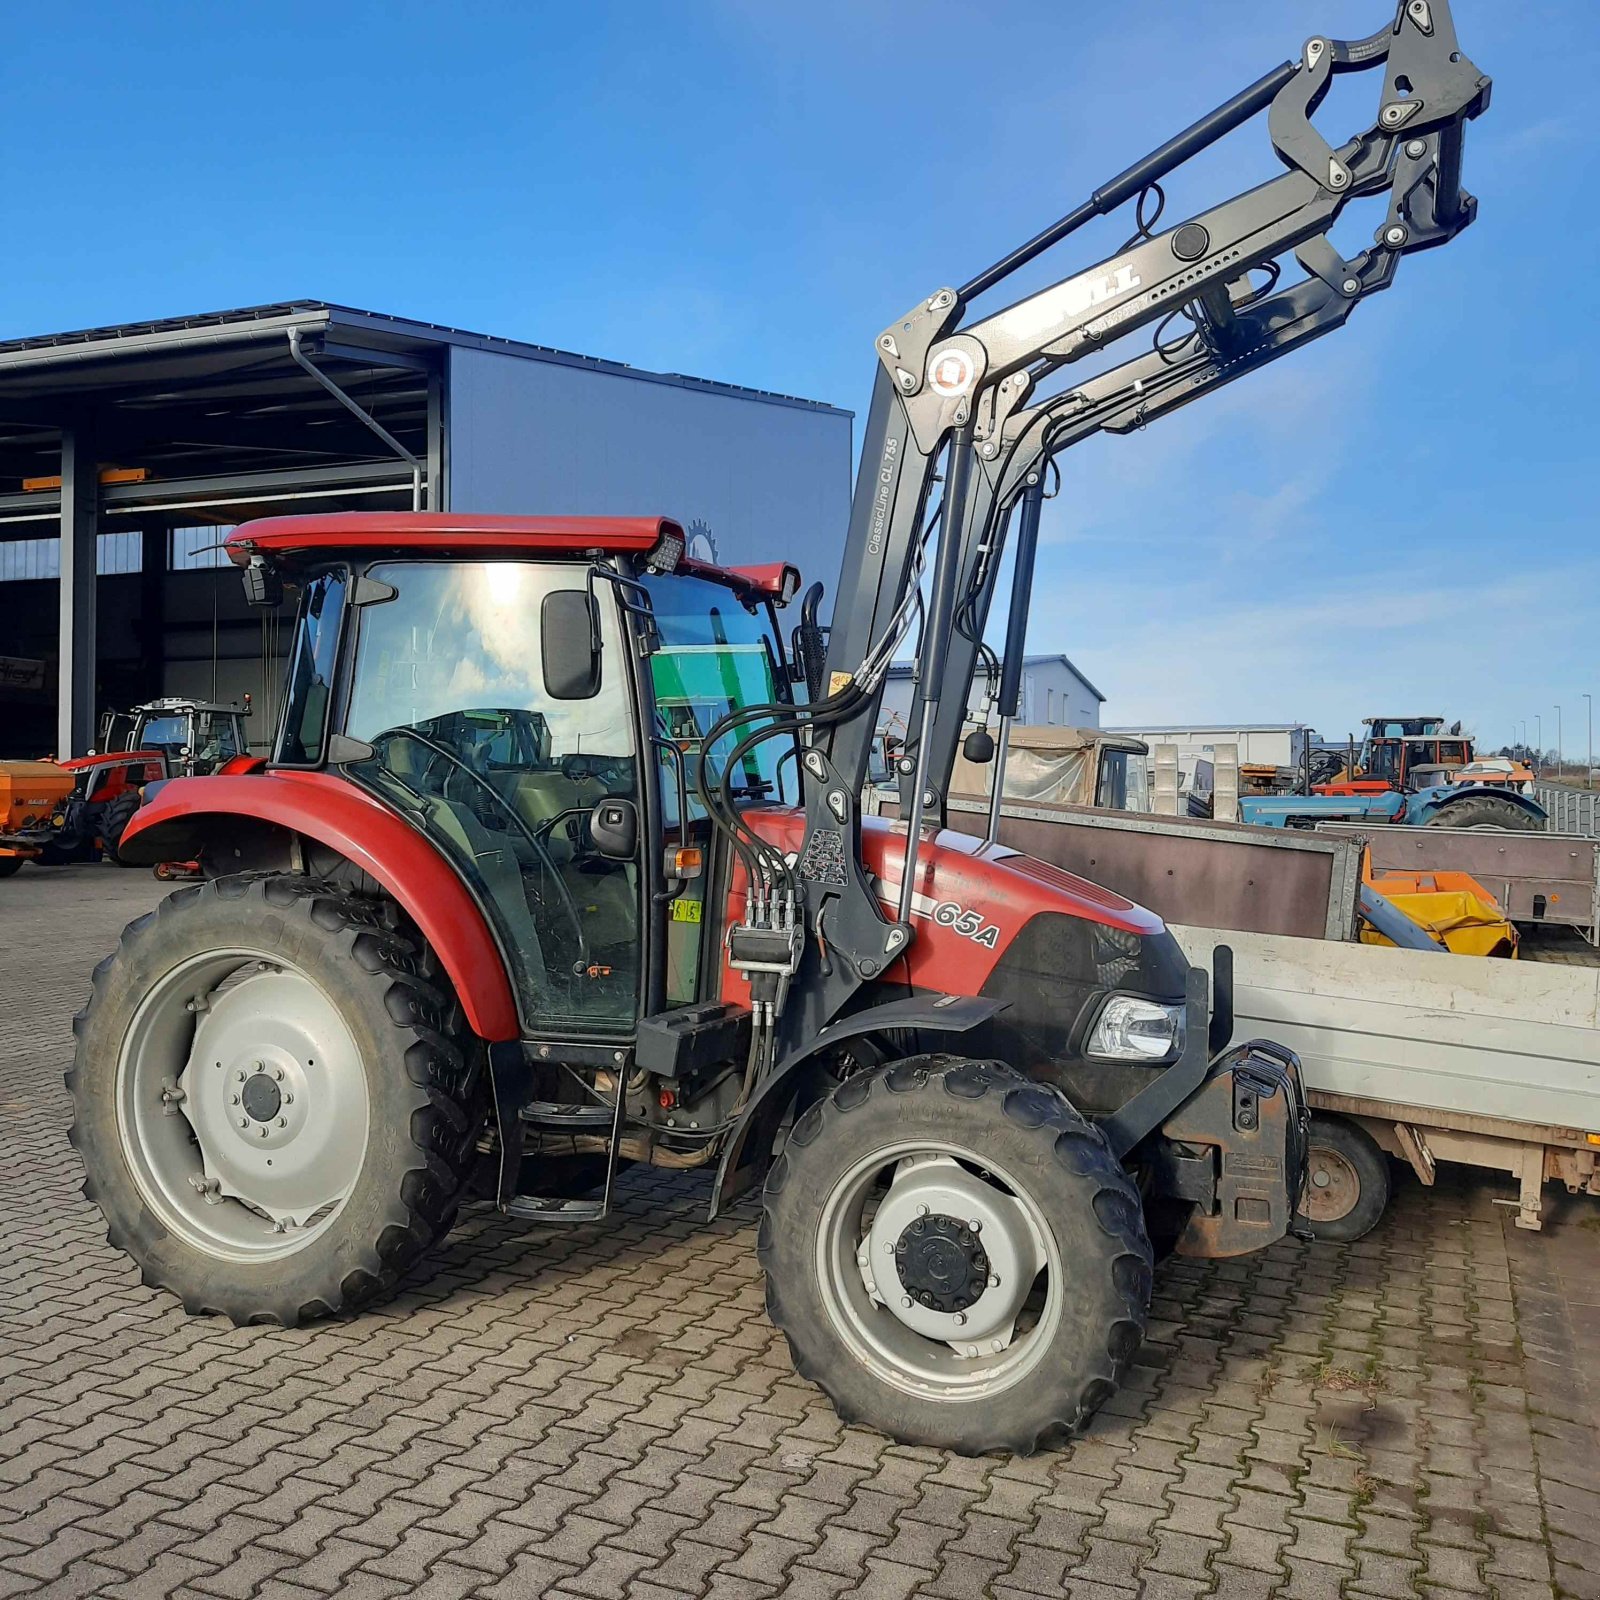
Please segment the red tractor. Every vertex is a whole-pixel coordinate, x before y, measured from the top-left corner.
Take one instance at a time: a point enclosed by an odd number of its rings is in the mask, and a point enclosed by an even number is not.
[[[165,697],[101,719],[100,750],[57,762],[0,762],[0,794],[36,796],[45,803],[13,804],[0,815],[0,877],[11,875],[30,859],[48,867],[101,856],[119,865],[132,865],[119,854],[120,839],[149,785],[176,776],[198,776],[222,770],[246,753],[243,718],[251,714],[248,695],[243,708],[180,697]]]
[[[1005,638],[1002,700],[1012,715],[1034,548],[1046,455],[1097,419],[1119,433],[1337,327],[1409,249],[1442,242],[1472,216],[1458,185],[1460,124],[1487,103],[1487,83],[1457,50],[1445,0],[1407,1],[1392,28],[1356,45],[1322,39],[1095,194],[1093,201],[961,290],[940,290],[884,331],[837,606],[825,643],[811,596],[788,649],[778,614],[800,583],[792,567],[723,570],[685,557],[682,527],[667,519],[367,513],[247,523],[227,541],[254,604],[298,589],[298,615],[276,745],[247,771],[165,783],[130,822],[120,848],[129,860],[197,860],[208,875],[129,927],[76,1023],[73,1138],[114,1240],[192,1310],[291,1324],[383,1296],[476,1195],[535,1225],[599,1221],[625,1164],[708,1171],[713,1208],[758,1189],[768,1313],[842,1414],[908,1440],[968,1451],[1030,1449],[1075,1430],[1118,1387],[1143,1337],[1158,1250],[1226,1257],[1273,1243],[1297,1223],[1310,1122],[1294,1055],[1260,1039],[1233,1045],[1228,969],[1192,969],[1161,920],[1117,893],[1012,850],[940,828],[987,607],[1014,508],[1021,593]],[[968,302],[1090,217],[1112,209],[1268,105],[1286,173],[1163,234],[1146,224],[1119,256],[957,331]],[[862,818],[861,803],[888,663],[921,616],[916,713],[896,759],[902,822]],[[1332,72],[1379,67],[1419,95],[1397,135],[1384,114],[1332,158],[1309,120]],[[1390,238],[1327,277],[1254,287],[1248,273],[1290,251],[1325,269],[1343,200],[1394,185]],[[1194,334],[1024,409],[1029,388],[1079,355],[1185,308]]]

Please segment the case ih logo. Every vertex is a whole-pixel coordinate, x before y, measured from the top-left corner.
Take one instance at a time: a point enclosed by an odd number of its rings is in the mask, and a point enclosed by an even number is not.
[[[961,350],[948,350],[935,356],[930,366],[929,383],[935,392],[945,398],[954,398],[965,394],[971,386],[974,378],[974,364],[971,357]]]

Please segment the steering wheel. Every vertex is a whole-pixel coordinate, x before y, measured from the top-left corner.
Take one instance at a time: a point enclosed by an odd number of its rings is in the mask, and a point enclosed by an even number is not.
[[[409,738],[466,775],[490,798],[494,805],[529,843],[554,881],[566,916],[570,923],[578,946],[579,958],[573,970],[582,974],[590,965],[588,946],[580,914],[562,875],[542,839],[488,780],[457,753],[449,747],[412,727],[400,725],[375,736],[374,741],[396,736]]]

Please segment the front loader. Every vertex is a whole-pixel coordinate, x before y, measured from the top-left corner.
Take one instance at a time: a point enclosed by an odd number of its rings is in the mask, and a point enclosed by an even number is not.
[[[672,520],[371,513],[258,521],[227,541],[255,604],[298,591],[298,618],[275,749],[243,771],[165,784],[131,820],[121,847],[130,858],[198,860],[209,875],[131,926],[77,1021],[73,1137],[115,1241],[192,1310],[291,1324],[386,1294],[475,1194],[532,1223],[600,1223],[626,1163],[706,1171],[713,1208],[758,1190],[769,1313],[838,1410],[903,1440],[966,1450],[1031,1449],[1076,1430],[1117,1388],[1141,1344],[1158,1251],[1227,1257],[1273,1243],[1298,1224],[1309,1118],[1294,1055],[1264,1040],[1233,1043],[1228,962],[1192,969],[1160,919],[1113,891],[1007,848],[938,829],[1006,526],[1020,507],[1012,625],[996,672],[1012,712],[1040,498],[1058,428],[1126,430],[1338,325],[1408,250],[1444,241],[1474,210],[1459,186],[1462,125],[1487,105],[1488,82],[1458,53],[1445,0],[1407,0],[1390,28],[1355,44],[1320,38],[960,290],[938,290],[885,330],[830,636],[808,595],[789,650],[778,615],[800,586],[793,568],[721,569],[691,559]],[[1145,206],[1169,171],[1261,111],[1286,173],[1161,233]],[[974,319],[973,302],[1085,222],[1139,196],[1139,232],[1116,256],[1009,307]],[[886,667],[921,619],[916,715],[899,761],[900,823],[860,815]],[[1309,122],[1333,74],[1372,68],[1384,82],[1374,125],[1332,150]],[[1389,196],[1377,246],[1351,263],[1335,258],[1326,230],[1353,196]],[[1050,398],[1050,376],[1139,329],[1157,331],[1154,351]],[[1292,252],[1311,276],[1282,292],[1250,279]],[[1175,345],[1160,328],[1178,316],[1194,331]]]

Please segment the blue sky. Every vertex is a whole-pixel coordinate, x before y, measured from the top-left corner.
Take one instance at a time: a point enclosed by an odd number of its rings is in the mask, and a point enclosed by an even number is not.
[[[7,26],[0,134],[13,159],[1,333],[10,336],[306,295],[827,400],[865,413],[875,333],[914,301],[986,264],[1172,132],[1322,32],[1361,36],[1392,14],[1389,0],[1138,0],[1116,7],[1046,0],[981,9],[942,3],[491,4],[178,4],[76,6],[24,10]],[[1419,256],[1339,334],[1141,434],[1088,444],[1064,460],[1065,492],[1048,509],[1029,648],[1069,652],[1109,696],[1108,721],[1302,719],[1339,734],[1376,710],[1442,710],[1497,744],[1562,702],[1569,753],[1583,754],[1583,690],[1600,695],[1600,574],[1591,473],[1597,336],[1578,310],[1595,261],[1597,136],[1585,103],[1600,53],[1600,8],[1570,0],[1456,0],[1462,47],[1495,80],[1494,105],[1470,131],[1466,185],[1481,198],[1480,221],[1447,249]],[[1170,193],[1171,221],[1277,172],[1262,121],[1230,139]],[[1374,75],[1333,96],[1321,121],[1340,136],[1371,115]],[[1058,253],[1061,276],[1116,248],[1131,227],[1122,215]],[[1374,220],[1355,213],[1335,241],[1357,249]]]

